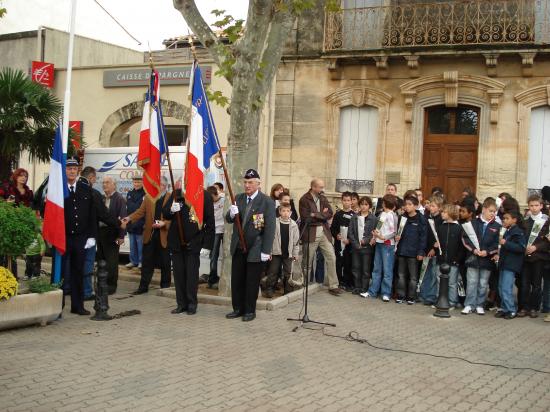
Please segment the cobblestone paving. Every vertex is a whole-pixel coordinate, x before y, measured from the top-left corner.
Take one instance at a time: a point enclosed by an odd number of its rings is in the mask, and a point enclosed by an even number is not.
[[[0,332],[0,410],[6,411],[119,411],[182,410],[315,411],[546,411],[550,410],[550,376],[525,370],[513,370],[470,364],[460,361],[378,350],[365,345],[322,336],[322,332],[300,329],[293,333],[294,324],[285,320],[298,314],[302,303],[295,303],[275,312],[259,312],[256,321],[225,320],[226,306],[201,305],[196,316],[169,314],[175,301],[152,294],[123,299],[136,285],[122,282],[118,299],[111,299],[111,314],[132,309],[142,310],[140,315],[99,323],[65,312],[62,320],[48,326]],[[310,299],[310,315],[313,319],[335,322],[338,326],[326,332],[343,335],[352,330],[380,346],[464,357],[472,361],[504,364],[515,367],[531,367],[550,371],[550,325],[540,319],[517,319],[509,321],[475,315],[463,316],[456,312],[448,321],[431,317],[432,309],[420,305],[410,306],[364,300],[349,294],[338,298],[321,291]]]

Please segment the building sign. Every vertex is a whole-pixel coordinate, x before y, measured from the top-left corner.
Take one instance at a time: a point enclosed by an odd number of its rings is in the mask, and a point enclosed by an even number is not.
[[[71,139],[72,143],[76,150],[80,150],[81,148],[82,135],[83,125],[83,121],[69,121],[69,128],[73,130],[74,134],[72,138]]]
[[[103,74],[103,88],[119,87],[148,86],[151,72],[150,68],[137,68],[135,69],[105,70]],[[190,81],[192,66],[176,66],[174,67],[163,67],[157,69],[160,75],[161,85],[188,85]],[[211,83],[212,70],[212,66],[202,66],[203,83],[207,84]]]
[[[54,64],[50,63],[36,61],[32,61],[31,66],[31,80],[44,86],[51,89],[54,85]]]

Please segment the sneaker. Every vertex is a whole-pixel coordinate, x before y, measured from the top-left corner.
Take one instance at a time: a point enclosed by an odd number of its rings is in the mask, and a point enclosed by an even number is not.
[[[483,307],[482,308],[481,306],[476,308],[476,313],[479,315],[485,315],[485,311]]]
[[[197,283],[202,284],[208,283],[209,275],[210,274],[202,274],[199,278],[199,282]]]
[[[473,312],[472,307],[468,305],[466,306],[465,306],[463,310],[462,309],[461,314],[466,315],[467,315]]]
[[[400,304],[404,302],[404,298],[398,297],[397,297],[395,301],[397,304]]]
[[[142,267],[142,265],[140,262],[137,267],[139,269],[143,268]]]
[[[544,321],[546,322],[550,322],[550,314],[548,314],[544,317]]]
[[[408,305],[412,305],[415,304],[415,300],[410,298],[408,300],[407,298],[407,303]]]
[[[518,316],[517,315],[515,312],[510,312],[512,313],[506,313],[506,316],[505,314],[504,319],[511,320],[509,319],[513,319]]]
[[[384,302],[388,302],[390,301],[390,297],[385,295],[382,297],[382,301]],[[550,316],[547,316],[547,317],[549,320],[550,322]]]
[[[506,318],[504,317],[508,314],[506,312],[502,311],[497,311],[494,316],[496,317],[494,318]]]
[[[367,292],[363,292],[365,293],[360,293],[360,296],[364,298],[368,298],[373,297]]]
[[[125,267],[129,269],[131,269],[135,267],[135,265],[131,262],[125,265]]]
[[[449,309],[449,311],[451,311],[455,310],[456,307],[454,306],[450,306]]]

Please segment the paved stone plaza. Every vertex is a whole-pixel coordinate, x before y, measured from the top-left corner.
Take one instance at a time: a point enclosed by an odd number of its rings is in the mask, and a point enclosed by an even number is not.
[[[62,320],[45,327],[34,327],[0,333],[0,409],[4,411],[194,410],[275,411],[305,410],[387,411],[550,411],[550,376],[534,372],[473,365],[460,361],[377,350],[366,345],[322,336],[320,331],[299,330],[293,333],[294,324],[286,321],[286,317],[298,315],[302,303],[294,303],[281,310],[259,312],[256,320],[249,323],[224,318],[227,306],[201,305],[196,316],[169,314],[175,301],[152,294],[126,298],[136,285],[122,282],[117,295],[111,301],[111,314],[133,309],[142,310],[140,315],[99,323],[65,312]],[[550,325],[539,319],[517,319],[509,321],[475,315],[466,317],[454,312],[452,319],[442,320],[431,317],[432,309],[420,305],[410,306],[364,300],[349,294],[338,298],[321,291],[311,297],[310,305],[311,318],[338,323],[329,332],[343,335],[353,329],[375,345],[464,357],[473,361],[505,364],[514,367],[531,367],[550,371]]]

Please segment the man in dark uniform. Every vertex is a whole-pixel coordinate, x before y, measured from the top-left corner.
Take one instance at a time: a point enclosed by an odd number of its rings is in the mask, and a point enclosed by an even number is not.
[[[176,292],[177,309],[170,311],[176,315],[185,311],[189,315],[195,315],[197,308],[198,300],[197,298],[201,249],[208,251],[212,250],[215,233],[215,226],[213,202],[210,194],[203,190],[204,201],[203,224],[201,228],[194,215],[182,197],[181,189],[176,189],[176,196],[177,202],[168,202],[161,213],[164,219],[172,221],[168,233],[168,247],[172,260],[174,281]],[[180,216],[183,230],[184,244],[181,243],[178,222],[176,214]]]
[[[69,271],[71,290],[71,313],[82,315],[90,315],[89,311],[85,310],[83,302],[84,297],[83,288],[83,280],[84,262],[87,249],[96,245],[97,229],[96,211],[93,201],[91,188],[83,182],[77,182],[79,162],[77,158],[68,158],[66,165],[66,171],[69,195],[64,201],[64,206],[66,241],[66,251],[63,256],[62,269],[65,273],[65,262],[69,258]]]
[[[232,264],[231,283],[233,312],[227,314],[226,318],[231,319],[241,317],[243,321],[250,321],[255,319],[256,302],[258,294],[261,274],[266,269],[266,262],[270,259],[274,240],[276,223],[275,210],[275,205],[272,199],[260,191],[260,177],[256,170],[248,169],[244,176],[244,193],[237,195],[234,206],[232,204],[226,216],[227,223],[234,223],[236,215],[240,215],[244,234],[246,251],[242,249],[236,224],[233,230],[230,249],[232,256]]]

